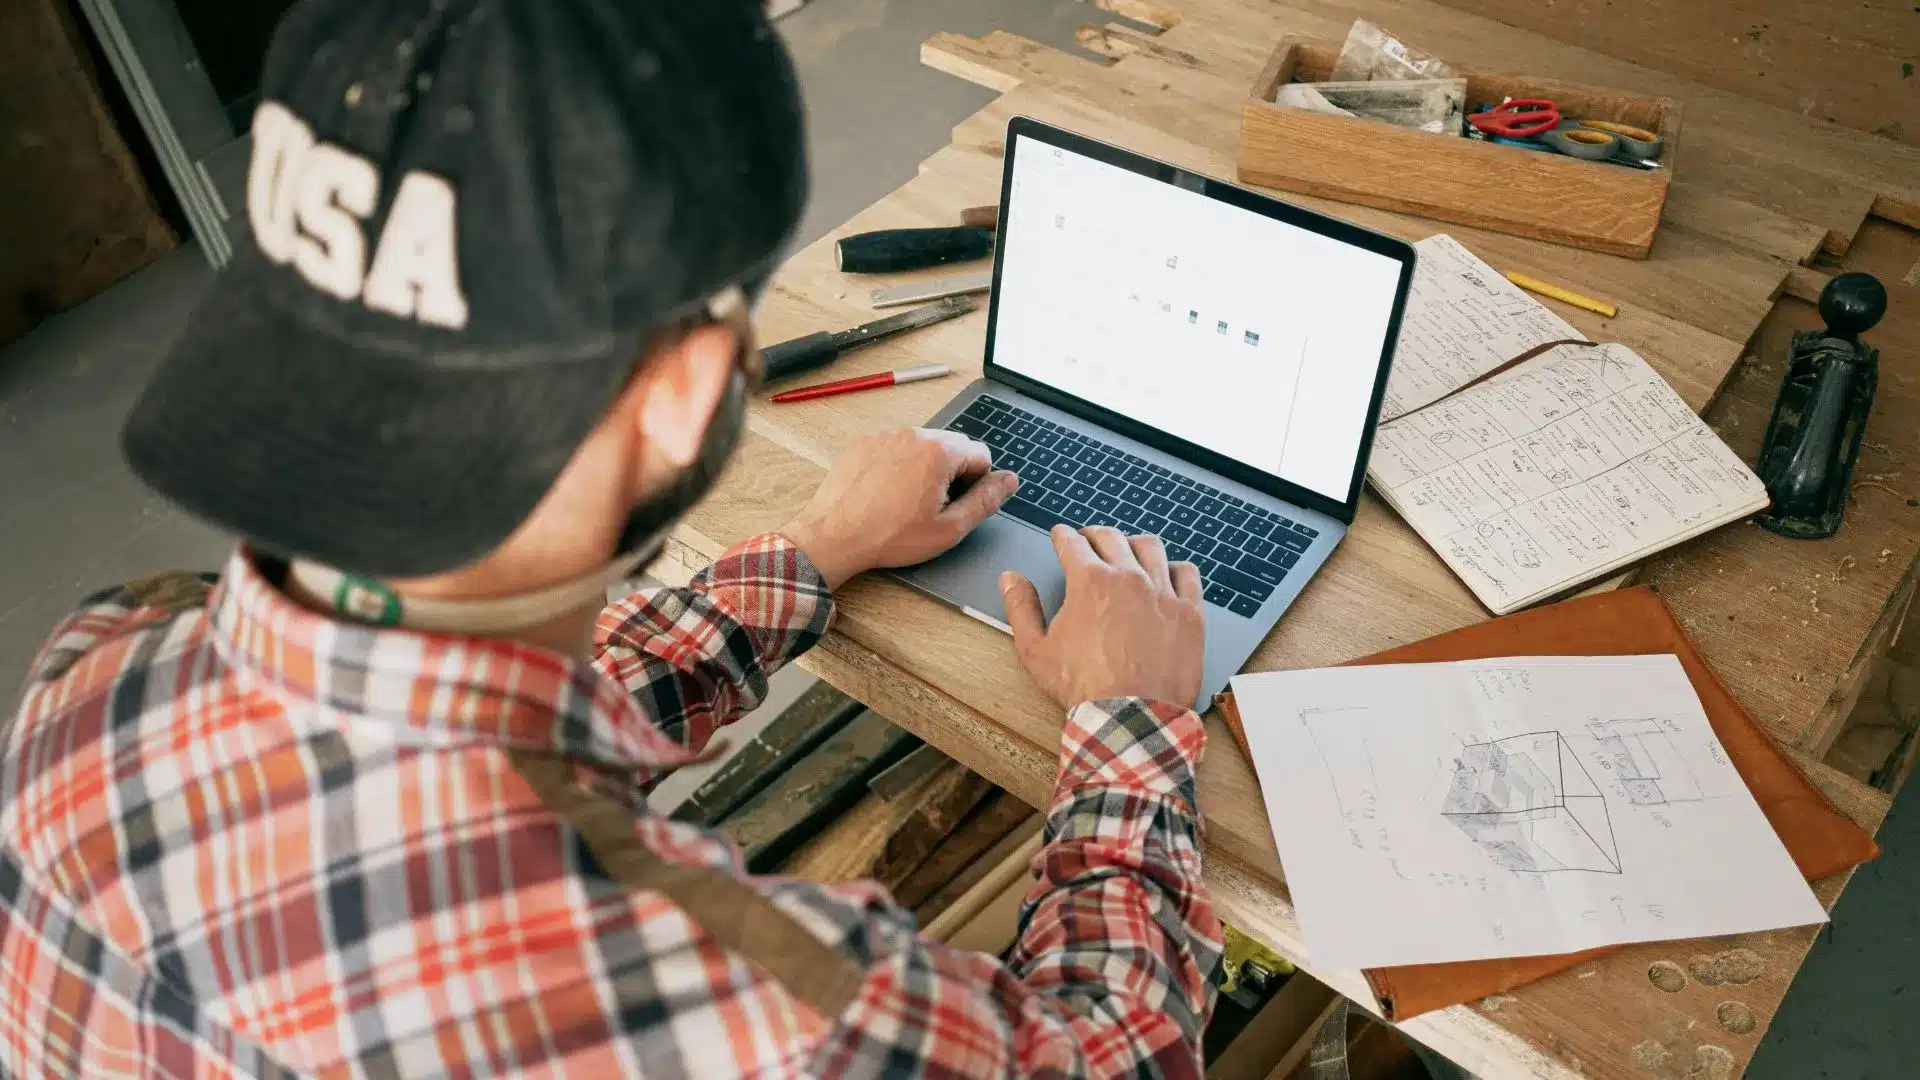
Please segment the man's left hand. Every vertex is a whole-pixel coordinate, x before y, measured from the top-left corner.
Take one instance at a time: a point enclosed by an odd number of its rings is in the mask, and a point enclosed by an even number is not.
[[[996,511],[1018,488],[1018,477],[1012,472],[993,470],[988,446],[954,432],[924,429],[902,429],[857,440],[834,464],[806,509],[782,533],[813,561],[832,590],[862,571],[915,565],[950,550]],[[955,486],[971,482],[962,494],[949,498]]]

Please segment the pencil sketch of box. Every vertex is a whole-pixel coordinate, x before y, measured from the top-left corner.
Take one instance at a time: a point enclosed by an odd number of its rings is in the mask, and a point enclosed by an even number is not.
[[[1604,795],[1560,733],[1548,730],[1466,746],[1451,765],[1454,771],[1440,812],[1504,869],[1525,872],[1581,871],[1619,874],[1622,867]]]
[[[1666,806],[1674,803],[1700,801],[1706,797],[1701,785],[1687,766],[1685,757],[1659,722],[1649,718],[1590,720],[1586,726],[1634,804],[1641,806]]]

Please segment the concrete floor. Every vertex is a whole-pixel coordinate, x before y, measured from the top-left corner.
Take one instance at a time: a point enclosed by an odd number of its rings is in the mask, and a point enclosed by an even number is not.
[[[0,547],[7,573],[0,577],[0,686],[16,685],[47,629],[81,596],[98,587],[162,569],[217,567],[228,541],[147,494],[120,464],[115,442],[121,419],[158,356],[210,276],[198,253],[187,248],[0,351]],[[976,34],[999,28],[1068,48],[1076,25],[1099,14],[1072,0],[815,0],[781,25],[800,66],[809,108],[815,190],[798,240],[805,244],[914,175],[917,163],[946,144],[952,126],[991,99],[990,92],[920,66],[917,45],[940,29]],[[1880,836],[1889,854],[1861,872],[1842,900],[1834,933],[1822,937],[1748,1075],[1758,1080],[1816,1077],[1877,1078],[1905,1075],[1895,1062],[1920,1060],[1920,1027],[1908,1022],[1902,996],[1909,973],[1920,972],[1920,918],[1910,898],[1920,894],[1920,815],[1906,799]],[[780,698],[797,693],[805,681],[796,675],[781,680]],[[689,775],[663,794],[670,797],[695,779]]]

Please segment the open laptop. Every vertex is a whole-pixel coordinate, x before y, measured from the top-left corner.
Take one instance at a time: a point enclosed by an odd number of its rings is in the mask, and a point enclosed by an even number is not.
[[[967,386],[929,423],[986,441],[998,465],[1021,475],[1019,495],[960,546],[934,561],[896,572],[909,584],[1006,631],[998,574],[1014,568],[1035,582],[1049,619],[1063,602],[1064,576],[1047,534],[1055,524],[1100,525],[1162,536],[1173,559],[1195,562],[1205,581],[1207,652],[1199,707],[1224,687],[1335,548],[1355,515],[1416,254],[1407,243],[1026,118],[1009,124],[983,378]]]

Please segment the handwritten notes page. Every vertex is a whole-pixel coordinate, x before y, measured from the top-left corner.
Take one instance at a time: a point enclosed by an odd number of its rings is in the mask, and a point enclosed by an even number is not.
[[[1502,276],[1450,236],[1441,233],[1415,243],[1416,267],[1383,402],[1383,422],[1438,400],[1536,347],[1557,340],[1584,340],[1583,334]]]
[[[1721,747],[1676,657],[1553,657],[1277,672],[1237,676],[1233,683],[1286,876],[1313,962],[1333,968],[1372,967],[1561,953],[1614,944],[1724,935],[1823,922],[1827,916]]]
[[[1369,481],[1493,612],[1504,614],[1630,564],[1652,553],[1767,506],[1765,486],[1642,358],[1621,344],[1563,346],[1379,429],[1369,466]]]

